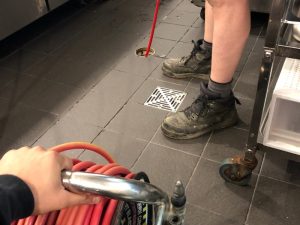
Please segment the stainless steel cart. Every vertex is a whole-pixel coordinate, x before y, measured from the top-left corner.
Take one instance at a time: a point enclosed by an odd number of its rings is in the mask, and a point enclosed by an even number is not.
[[[256,96],[255,101],[246,148],[245,152],[243,156],[236,156],[231,158],[225,159],[220,168],[220,175],[227,181],[240,185],[248,185],[252,172],[257,164],[257,160],[255,156],[257,150],[262,149],[266,147],[263,142],[263,129],[265,119],[268,115],[269,104],[271,99],[274,87],[278,78],[278,73],[274,73],[275,69],[274,61],[276,56],[294,58],[300,58],[300,43],[293,39],[292,34],[292,28],[294,24],[300,24],[300,20],[298,12],[300,12],[300,0],[273,0],[265,39],[264,52],[260,69]]]

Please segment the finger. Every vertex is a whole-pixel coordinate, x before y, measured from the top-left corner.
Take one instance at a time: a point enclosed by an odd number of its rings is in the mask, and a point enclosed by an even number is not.
[[[47,150],[41,146],[36,146],[32,148],[32,150],[45,151]]]
[[[73,165],[73,163],[72,159],[69,158],[63,155],[59,154],[57,155],[57,159],[60,165],[61,169],[61,170],[68,169],[66,170],[71,170]]]
[[[78,205],[87,204],[97,204],[101,201],[101,197],[97,196],[90,195],[86,194],[77,194],[69,192],[70,191],[63,190],[62,193],[62,199],[64,199],[64,201],[63,201],[65,205],[64,208]]]

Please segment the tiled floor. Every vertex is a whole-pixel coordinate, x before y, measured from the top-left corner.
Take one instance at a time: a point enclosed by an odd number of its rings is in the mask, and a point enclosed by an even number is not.
[[[259,165],[255,171],[249,187],[240,187],[223,182],[218,173],[219,165],[224,158],[241,153],[246,142],[254,100],[265,32],[266,16],[256,14],[252,15],[252,25],[251,34],[239,65],[234,76],[234,91],[242,103],[238,108],[241,121],[236,127],[212,133],[196,139],[187,141],[178,141],[167,139],[162,135],[159,127],[167,112],[144,106],[144,102],[157,85],[186,91],[188,94],[180,109],[189,105],[197,96],[199,85],[198,80],[177,80],[165,77],[161,74],[161,64],[165,57],[183,56],[189,53],[192,47],[191,39],[195,40],[203,36],[203,22],[199,17],[199,9],[185,0],[164,0],[160,8],[159,19],[153,44],[158,57],[140,58],[134,55],[135,49],[146,45],[154,8],[155,0],[109,0],[101,3],[93,3],[83,8],[77,8],[70,4],[65,5],[48,17],[1,43],[0,78],[0,114],[1,118],[0,131],[0,147],[2,155],[8,149],[24,145],[40,145],[48,147],[69,141],[86,141],[100,145],[107,149],[119,163],[136,171],[143,170],[149,175],[152,183],[170,193],[176,180],[181,179],[186,186],[188,202],[187,206],[186,225],[297,225],[300,220],[300,172],[299,157],[282,152],[272,151],[258,153]],[[102,161],[88,152],[81,150],[68,154],[79,159]],[[18,46],[8,55],[6,50],[11,50],[13,46]]]

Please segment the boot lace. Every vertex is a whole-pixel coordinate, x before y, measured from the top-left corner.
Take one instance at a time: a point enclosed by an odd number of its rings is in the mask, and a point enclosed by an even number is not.
[[[196,121],[199,116],[205,116],[206,114],[209,110],[209,104],[208,104],[210,99],[209,99],[208,95],[204,94],[206,95],[201,95],[188,107],[184,110],[184,112],[187,117],[192,119]],[[233,98],[233,104],[235,103],[239,105],[241,105],[241,103],[234,95]]]
[[[192,41],[192,42],[194,45],[192,52],[191,51],[190,55],[186,56],[183,56],[180,61],[180,62],[184,62],[184,66],[185,65],[192,59],[195,58],[197,52],[199,52],[201,50],[200,45],[193,40]]]

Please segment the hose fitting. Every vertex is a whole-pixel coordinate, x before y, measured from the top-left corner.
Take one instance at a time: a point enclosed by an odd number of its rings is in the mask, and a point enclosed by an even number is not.
[[[170,207],[170,213],[168,217],[167,224],[172,225],[182,225],[184,222],[184,218],[186,206],[186,202],[185,189],[182,182],[181,181],[177,181],[175,185],[174,191],[170,201],[171,202]]]

